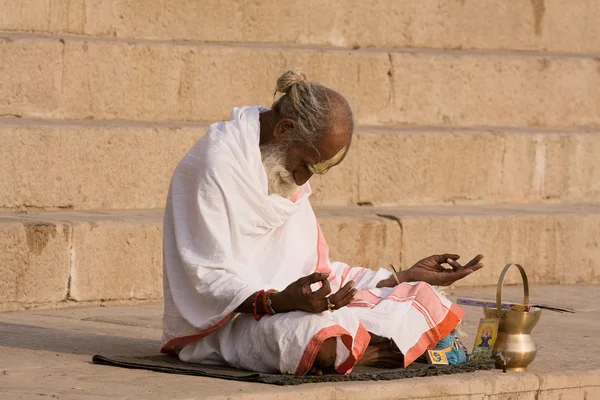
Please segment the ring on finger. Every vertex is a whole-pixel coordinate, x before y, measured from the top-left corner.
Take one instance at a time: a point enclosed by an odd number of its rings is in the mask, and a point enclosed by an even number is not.
[[[330,312],[332,312],[336,309],[336,305],[333,303],[331,301],[329,297],[327,297],[327,307]]]

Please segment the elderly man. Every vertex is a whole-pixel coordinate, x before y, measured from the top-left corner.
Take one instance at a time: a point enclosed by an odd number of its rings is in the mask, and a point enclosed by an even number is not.
[[[333,372],[346,374],[357,364],[406,366],[451,333],[463,315],[461,310],[435,291],[430,285],[448,285],[483,267],[480,255],[464,266],[457,262],[458,255],[446,254],[427,257],[396,276],[384,269],[375,271],[330,261],[327,245],[309,202],[311,191],[308,181],[313,174],[323,174],[344,160],[350,146],[354,127],[352,111],[347,101],[338,93],[306,78],[301,71],[287,71],[278,79],[276,91],[283,94],[270,109],[259,107],[234,108],[230,121],[215,123],[184,157],[173,174],[167,201],[164,222],[164,288],[165,300],[163,352],[176,353],[182,361],[235,367],[259,371],[298,374]]]

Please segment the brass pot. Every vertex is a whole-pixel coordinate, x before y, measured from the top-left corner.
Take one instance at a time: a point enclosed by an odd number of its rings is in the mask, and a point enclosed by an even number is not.
[[[511,266],[516,266],[519,270],[523,279],[524,293],[524,299],[523,303],[525,307],[529,307],[529,286],[527,276],[522,266],[518,264],[507,264],[503,270],[500,276],[497,288],[496,298],[497,308],[484,308],[484,314],[486,318],[500,318],[498,336],[494,345],[493,353],[496,358],[495,366],[500,369],[504,368],[506,358],[506,369],[515,371],[524,372],[535,357],[537,352],[535,343],[531,336],[531,332],[538,322],[541,316],[541,309],[534,308],[529,311],[506,310],[502,310],[502,290],[505,276]]]

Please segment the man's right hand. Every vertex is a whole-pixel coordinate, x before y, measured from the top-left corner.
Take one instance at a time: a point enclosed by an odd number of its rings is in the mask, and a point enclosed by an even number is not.
[[[328,279],[329,273],[316,273],[303,277],[294,282],[282,291],[274,294],[271,297],[273,309],[277,312],[303,311],[313,313],[318,313],[328,310],[328,296],[330,302],[335,305],[335,310],[343,307],[350,303],[358,290],[353,289],[354,282],[350,281],[334,294],[330,295],[331,291],[330,285]],[[322,282],[322,287],[313,292],[310,286],[318,282]]]

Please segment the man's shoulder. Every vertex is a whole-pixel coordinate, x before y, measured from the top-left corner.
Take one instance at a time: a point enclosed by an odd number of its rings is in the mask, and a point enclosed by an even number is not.
[[[214,140],[208,136],[204,136],[196,142],[192,149],[189,150],[180,162],[184,164],[190,164],[207,168],[224,164],[230,163],[232,159],[232,151],[226,140]]]
[[[224,169],[231,168],[235,165],[235,158],[233,154],[231,139],[215,124],[213,124],[207,133],[197,141],[191,149],[186,153],[177,166],[176,171],[198,174],[211,174],[216,170],[223,171]]]

